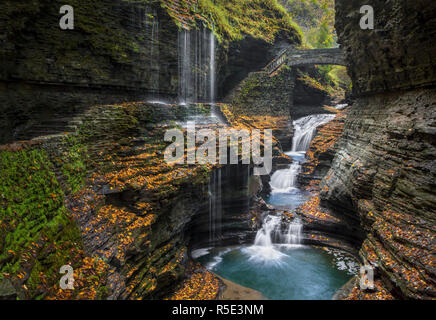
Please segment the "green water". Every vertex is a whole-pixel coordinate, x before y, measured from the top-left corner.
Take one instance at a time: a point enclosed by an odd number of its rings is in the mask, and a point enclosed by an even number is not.
[[[243,286],[254,289],[262,293],[267,299],[282,300],[318,300],[331,299],[335,292],[351,278],[357,271],[357,262],[351,257],[338,250],[330,250],[330,254],[323,250],[309,246],[276,246],[270,247],[246,246],[244,247],[218,248],[194,252],[193,254],[199,255],[198,260],[206,267],[220,276]]]

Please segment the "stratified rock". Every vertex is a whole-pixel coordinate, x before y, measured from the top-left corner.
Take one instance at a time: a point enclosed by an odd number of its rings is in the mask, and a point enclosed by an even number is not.
[[[306,154],[306,160],[302,165],[301,172],[298,177],[298,182],[303,185],[307,186],[310,188],[316,188],[318,184],[327,173],[331,166],[334,157],[337,151],[337,142],[342,134],[347,110],[345,110],[337,113],[335,118],[329,122],[318,127],[316,134],[310,145],[309,149]]]
[[[321,196],[325,203],[339,213],[360,222],[368,235],[360,251],[362,259],[376,268],[378,291],[373,294],[360,294],[358,288],[353,289],[351,298],[388,298],[388,294],[398,298],[434,299],[436,295],[436,275],[435,262],[430,257],[435,254],[436,216],[436,129],[436,77],[435,44],[436,3],[432,1],[415,2],[396,0],[387,2],[375,0],[363,2],[359,1],[340,0],[336,2],[337,16],[336,25],[342,46],[347,55],[348,66],[357,100],[348,113],[342,137],[338,145],[338,151],[328,174],[321,183]],[[376,21],[374,30],[361,30],[359,26],[359,9],[362,4],[373,5]]]

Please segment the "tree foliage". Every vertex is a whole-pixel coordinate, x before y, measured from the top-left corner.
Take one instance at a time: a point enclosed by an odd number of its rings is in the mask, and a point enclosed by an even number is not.
[[[334,26],[335,13],[334,8],[334,0],[284,0],[283,2],[284,6],[288,9],[294,21],[298,23],[302,30],[304,35],[305,45],[312,48],[327,48],[336,46],[336,34]]]

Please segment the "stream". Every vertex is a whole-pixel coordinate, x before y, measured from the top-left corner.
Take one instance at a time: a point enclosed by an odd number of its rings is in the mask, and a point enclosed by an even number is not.
[[[225,247],[203,248],[192,251],[192,257],[198,261],[209,270],[224,278],[241,285],[259,291],[265,298],[284,300],[331,299],[336,291],[357,273],[359,264],[353,257],[346,253],[336,249],[320,248],[302,244],[303,226],[297,217],[290,223],[282,221],[282,210],[277,210],[275,215],[266,215],[252,245],[248,245]],[[297,184],[297,177],[302,164],[305,160],[305,155],[316,132],[317,127],[328,122],[333,119],[335,115],[325,114],[307,116],[296,120],[293,124],[295,129],[293,139],[292,150],[285,153],[292,158],[292,163],[285,169],[275,171],[271,177],[270,184],[272,192],[266,201],[278,209],[293,210],[305,202],[311,194],[300,189]]]

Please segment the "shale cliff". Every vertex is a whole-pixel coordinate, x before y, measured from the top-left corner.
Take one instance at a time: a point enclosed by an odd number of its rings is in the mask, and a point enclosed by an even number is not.
[[[336,5],[336,27],[341,45],[347,56],[348,68],[357,100],[348,112],[342,137],[339,141],[331,169],[320,185],[322,202],[339,213],[360,224],[367,235],[359,252],[364,263],[374,266],[376,277],[376,289],[372,292],[360,290],[357,283],[347,297],[352,299],[379,298],[420,298],[431,299],[436,297],[436,272],[434,259],[436,224],[436,161],[436,63],[434,59],[436,48],[434,41],[436,34],[436,4],[431,1],[361,1],[337,0]],[[359,10],[363,4],[373,5],[375,17],[375,30],[362,30],[359,26],[360,15]]]

